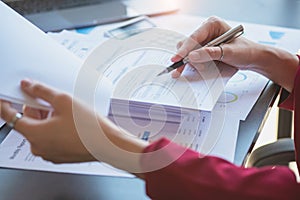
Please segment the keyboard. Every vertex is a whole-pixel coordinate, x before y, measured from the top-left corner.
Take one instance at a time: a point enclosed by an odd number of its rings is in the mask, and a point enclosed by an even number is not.
[[[83,6],[100,3],[104,2],[109,0],[20,0],[16,1],[3,1],[12,8],[19,13],[23,15],[37,13],[50,11],[54,10],[71,8]]]

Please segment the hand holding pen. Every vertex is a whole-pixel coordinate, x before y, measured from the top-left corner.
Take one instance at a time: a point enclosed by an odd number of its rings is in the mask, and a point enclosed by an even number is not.
[[[222,60],[224,55],[223,49],[221,46],[222,44],[231,42],[233,40],[243,34],[244,30],[243,26],[241,25],[238,26],[230,29],[226,32],[217,37],[204,45],[203,47],[212,47],[219,46],[220,56],[218,60]],[[174,63],[170,66],[157,75],[158,76],[168,73],[174,70],[175,69],[179,69],[172,74],[173,77],[178,77],[183,69],[183,66],[187,63],[189,62],[189,58],[185,55],[185,56],[182,60],[182,57],[179,61],[174,58],[173,59]],[[185,46],[183,46],[187,44],[183,44],[181,48],[185,48]],[[198,34],[202,34],[199,32],[198,30]],[[200,44],[200,40],[195,42],[199,42]],[[193,49],[190,50],[194,50],[194,47]]]

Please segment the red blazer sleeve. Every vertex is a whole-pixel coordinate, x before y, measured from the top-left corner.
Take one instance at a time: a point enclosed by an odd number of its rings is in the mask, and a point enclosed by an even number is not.
[[[297,102],[295,98],[296,98],[295,91],[299,89],[297,88],[300,87],[299,82],[297,82],[299,78],[299,74],[300,60],[300,55],[297,55],[299,59],[299,65],[297,73],[295,78],[293,91],[292,92],[284,102],[279,105],[282,109],[283,108],[290,110],[294,110],[295,104],[295,102]],[[300,95],[298,91],[297,93],[298,97]]]
[[[219,199],[268,200],[281,200],[285,199],[294,200],[300,200],[300,185],[296,180],[294,173],[287,167],[246,168],[237,166],[220,158],[209,156],[203,156],[198,153],[180,146],[165,139],[161,139],[146,147],[141,158],[141,165],[145,172],[146,190],[149,197],[156,200],[164,199],[205,199],[214,200]],[[300,72],[299,69],[295,81],[294,89],[289,101],[295,112],[294,126],[295,134],[295,142],[296,151],[299,152],[300,148]],[[299,168],[299,153],[297,163]]]
[[[166,139],[162,139],[150,145],[145,149],[145,153],[142,157],[141,162],[143,169],[148,171],[145,175],[146,187],[147,195],[154,200],[159,200],[178,199],[182,200],[186,199],[190,200],[194,199],[215,200],[223,199],[262,200],[281,200],[286,199],[293,200],[300,199],[300,186],[296,181],[294,173],[285,167],[245,168],[236,166],[222,159],[216,157],[208,156],[201,157],[199,153],[184,148],[176,144],[170,142]],[[165,160],[174,161],[170,164],[165,166]],[[150,152],[155,152],[159,150],[159,154],[152,155]]]
[[[280,107],[292,110],[294,110],[294,137],[296,153],[296,158],[298,169],[299,171],[300,169],[300,55],[298,55],[299,61],[299,65],[296,76],[294,82],[294,87],[292,92],[288,97],[280,106]]]

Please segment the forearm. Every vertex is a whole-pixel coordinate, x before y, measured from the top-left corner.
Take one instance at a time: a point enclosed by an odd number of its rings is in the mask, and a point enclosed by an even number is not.
[[[161,164],[162,160],[174,160],[169,166],[161,167],[154,171],[150,171],[145,174],[147,193],[151,199],[208,199],[212,200],[217,199],[245,199],[249,200],[256,199],[263,200],[270,199],[274,200],[289,199],[298,199],[300,194],[298,188],[299,186],[293,173],[288,167],[267,167],[258,169],[256,168],[245,168],[236,166],[222,159],[216,157],[199,155],[198,153],[180,146],[165,139],[161,139],[151,144],[145,149],[145,153],[160,151],[160,156],[148,154],[144,154],[141,161],[142,165],[145,169],[149,169],[149,166],[156,169],[156,164]]]
[[[110,143],[109,149],[104,149],[102,153],[101,152],[102,157],[102,161],[110,164],[116,167],[127,171],[142,177],[141,172],[140,162],[140,158],[142,154],[144,149],[148,144],[148,142],[142,140],[122,129],[116,126],[108,119],[103,117],[99,117],[99,123],[105,135]]]
[[[286,51],[281,49],[276,48],[263,45],[257,44],[256,48],[252,48],[252,54],[254,57],[255,62],[253,63],[254,65],[249,69],[257,72],[265,76],[281,86],[290,92],[292,91],[294,83],[294,78],[296,74],[299,64],[299,60],[297,56]]]

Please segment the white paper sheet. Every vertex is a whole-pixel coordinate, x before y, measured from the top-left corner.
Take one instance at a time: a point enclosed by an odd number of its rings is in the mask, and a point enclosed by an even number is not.
[[[0,2],[0,11],[1,15],[0,24],[2,31],[0,39],[1,46],[0,53],[0,61],[1,71],[3,75],[0,81],[0,98],[21,104],[26,104],[34,107],[43,108],[47,108],[48,104],[42,101],[38,101],[30,97],[22,92],[19,85],[21,80],[27,78],[44,83],[58,89],[73,95],[79,74],[83,73],[88,76],[80,87],[76,87],[76,92],[83,90],[83,92],[88,88],[93,88],[95,80],[97,81],[101,75],[95,69],[91,69],[83,71],[81,70],[82,60],[77,57],[64,47],[56,42],[49,36],[40,30],[17,13],[11,9],[2,2]],[[100,114],[106,115],[109,107],[109,101],[111,94],[111,89],[109,83],[104,83],[105,79],[103,77],[99,83],[106,86],[101,88],[101,91],[94,91],[93,95],[100,99],[101,103],[94,106]],[[84,95],[76,97],[84,101],[86,100]]]
[[[212,117],[211,122],[211,127],[207,135],[211,137],[211,140],[210,138],[206,138],[201,151],[206,154],[208,155],[215,156],[222,158],[228,161],[233,163],[234,161],[235,154],[236,150],[236,146],[238,135],[240,118],[239,115],[232,114],[228,113],[226,113],[224,118],[224,114],[217,114]],[[214,132],[216,130],[212,127],[218,128],[217,129],[220,133],[218,134]],[[213,138],[217,135],[217,137]]]
[[[176,80],[171,78],[169,74],[157,77],[157,74],[171,64],[170,59],[175,52],[175,48],[174,44],[183,36],[173,31],[155,28],[123,40],[111,39],[94,49],[82,67],[86,67],[98,65],[97,69],[110,81],[114,88],[112,97],[115,99],[129,100],[185,108],[201,110],[212,110],[217,100],[224,89],[227,82],[236,71],[232,68],[227,66],[218,66],[214,63],[210,63],[201,73],[197,73],[193,68],[188,67],[183,71],[184,76]]]
[[[157,140],[160,138],[165,137],[172,141],[181,145],[192,149],[199,152],[208,132],[209,127],[210,123],[210,112],[191,111],[178,117],[178,121],[171,119],[171,120],[167,117],[165,121],[156,120],[152,120],[144,118],[131,118],[119,116],[111,116],[109,117],[114,123],[140,138],[144,140],[152,142]]]
[[[0,24],[2,30],[0,40],[1,45],[0,54],[0,60],[1,72],[3,75],[0,80],[1,87],[0,90],[0,97],[17,103],[21,103],[25,102],[30,105],[39,105],[32,99],[31,99],[20,91],[19,83],[23,78],[28,78],[43,82],[52,86],[68,92],[72,92],[72,87],[75,80],[77,71],[81,64],[81,60],[76,57],[70,52],[64,48],[36,27],[27,21],[21,16],[7,6],[2,2],[0,2],[0,11],[1,15]]]
[[[218,110],[219,109],[224,109],[228,112],[239,116],[241,120],[245,120],[259,96],[265,87],[269,80],[263,76],[257,73],[250,71],[239,71],[229,80],[222,95],[219,98],[216,104],[214,109]]]
[[[268,81],[266,78],[253,72],[245,71],[241,71],[234,75],[232,79],[227,84],[223,93],[217,103],[218,106],[222,107],[226,106],[229,112],[240,113],[240,118],[244,121]],[[296,39],[299,32],[299,30],[284,28],[280,27],[260,25],[241,22],[227,21],[234,26],[234,25],[242,23],[245,27],[245,33],[243,36],[253,40],[254,41],[270,45],[274,45],[280,48],[284,48],[292,52],[296,50],[300,45]],[[206,19],[198,16],[180,15],[170,15],[152,18],[150,19],[160,27],[170,29],[186,35],[187,36],[199,27],[200,23]],[[80,36],[84,35],[87,37],[77,37],[86,40],[88,37],[90,41],[98,42],[102,36],[102,41],[105,41],[104,33],[108,29],[119,26],[119,23],[84,29],[84,34],[82,34],[82,30],[74,31],[71,32]],[[65,34],[60,34],[64,39],[68,39]],[[81,47],[79,42],[77,49],[83,48]],[[231,103],[223,103],[229,101]],[[236,83],[239,79],[239,84]],[[229,99],[233,100],[234,97],[234,102]],[[226,101],[224,101],[226,97]]]
[[[94,48],[106,40],[108,39],[100,36],[96,39],[92,39],[92,38],[88,36],[83,34],[79,34],[75,32],[66,30],[64,30],[58,33],[56,32],[48,32],[47,34],[58,42],[81,59],[85,59]]]
[[[177,80],[173,79],[168,75],[157,77],[156,76],[160,69],[171,64],[170,58],[174,53],[161,49],[140,49],[134,52],[129,52],[123,57],[117,60],[104,71],[104,75],[116,86],[118,81],[122,81],[115,90],[113,98],[129,100],[142,101],[166,105],[176,106],[179,104],[183,107],[205,110],[212,110],[216,99],[209,102],[209,96],[212,93],[206,92],[213,88],[217,91],[215,96],[219,96],[228,79],[227,73],[229,77],[232,72],[230,68],[217,68],[218,71],[208,71],[203,70],[201,75],[195,72],[192,68],[188,67],[183,73],[187,77]],[[47,33],[80,58],[84,59],[92,52],[95,47],[95,43],[100,43],[108,40],[103,37],[102,40],[98,38],[94,41],[86,35],[80,34],[73,31],[65,31],[58,33]],[[163,44],[163,46],[175,44],[183,36],[168,31],[167,43],[164,41],[159,41],[154,38],[141,46],[153,45],[153,41]],[[221,85],[214,81],[219,75],[220,72],[224,80]],[[152,83],[151,87],[140,87],[144,83],[148,85]],[[138,87],[140,92],[134,91]],[[189,94],[191,98],[185,97]],[[174,46],[167,48],[174,49]],[[164,40],[160,36],[159,40]],[[193,80],[186,84],[188,80]],[[134,92],[134,96],[130,95]],[[88,58],[91,59],[98,59],[96,58]],[[177,102],[174,102],[175,98]]]
[[[130,121],[126,118],[118,117],[114,119],[117,124],[143,139],[148,141],[155,140],[161,137],[166,137],[183,146],[188,147],[205,155],[212,155],[220,157],[229,161],[233,162],[236,142],[238,130],[239,119],[233,116],[228,116],[222,119],[223,114],[215,114],[211,122],[211,112],[203,112],[201,116],[199,112],[193,111],[189,115],[183,116],[182,123],[176,124],[173,122],[164,123],[162,128],[162,122],[152,122],[141,120]],[[30,145],[26,139],[17,132],[12,130],[0,145],[0,167],[54,172],[63,173],[68,173],[92,175],[112,176],[125,177],[134,177],[133,175],[113,167],[105,163],[97,162],[90,162],[70,164],[56,164],[46,161],[39,157],[33,156],[30,151]],[[210,140],[209,143],[204,144],[206,140]]]
[[[39,157],[32,155],[29,142],[21,135],[17,131],[12,130],[5,139],[0,145],[0,166],[3,167],[21,169],[56,172],[80,174],[95,175],[115,176],[122,177],[134,177],[133,175],[123,171],[115,168],[107,164],[98,162],[91,162],[68,164],[54,164],[50,162],[46,161]]]
[[[217,105],[222,107],[226,106],[229,112],[240,113],[240,118],[244,121],[257,100],[268,81],[266,78],[253,72],[242,71],[234,75],[231,81],[230,80],[226,86],[225,91],[221,96]],[[299,38],[300,30],[298,29],[287,28],[275,26],[262,25],[235,21],[232,21],[226,20],[231,26],[235,26],[241,23],[244,27],[244,32],[243,36],[258,43],[273,46],[284,49],[292,53],[296,53],[300,46],[300,42]],[[156,23],[158,27],[162,27],[179,32],[188,36],[196,30],[207,18],[196,16],[176,14],[177,15],[163,16],[153,18],[151,19]],[[227,97],[227,101],[231,99],[235,101],[224,104],[224,97]],[[240,83],[236,83],[239,79]]]
[[[114,123],[142,139],[149,141],[154,141],[162,137],[164,137],[185,147],[190,148],[204,155],[212,155],[220,157],[234,163],[235,148],[237,140],[239,124],[239,115],[235,115],[223,112],[222,114],[220,110],[211,112],[203,111],[200,112],[196,111],[190,111],[182,115],[178,121],[165,119],[165,121],[153,120],[149,120],[141,118],[131,119],[126,117],[116,116],[110,116]]]

